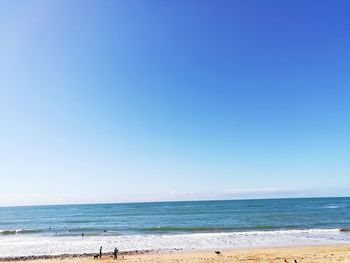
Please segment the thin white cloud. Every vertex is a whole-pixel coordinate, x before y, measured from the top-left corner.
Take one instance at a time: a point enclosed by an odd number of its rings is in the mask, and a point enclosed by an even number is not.
[[[219,192],[230,193],[234,194],[247,193],[272,193],[285,192],[289,192],[297,190],[295,189],[290,189],[292,188],[287,189],[277,188],[243,188],[239,189],[231,189],[219,190]]]

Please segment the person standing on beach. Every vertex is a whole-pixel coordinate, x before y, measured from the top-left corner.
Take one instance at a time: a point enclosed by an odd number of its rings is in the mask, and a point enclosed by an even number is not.
[[[102,256],[102,247],[101,245],[99,254],[100,260]]]
[[[117,247],[115,247],[114,252],[114,259],[117,260],[117,254],[119,250],[118,251]]]

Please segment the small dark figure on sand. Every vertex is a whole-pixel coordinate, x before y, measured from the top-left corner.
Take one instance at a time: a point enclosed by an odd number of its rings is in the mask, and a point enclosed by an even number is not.
[[[115,247],[114,252],[114,259],[117,260],[118,251],[120,251],[116,248],[118,247]]]
[[[82,233],[81,235],[83,238],[84,234],[84,233]]]
[[[102,245],[100,248],[99,254],[100,260],[102,256]]]
[[[219,251],[215,251],[216,254],[219,255],[222,253]]]

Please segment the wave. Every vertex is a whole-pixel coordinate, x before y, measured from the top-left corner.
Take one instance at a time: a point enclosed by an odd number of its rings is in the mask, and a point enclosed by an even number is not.
[[[342,208],[345,206],[337,205],[327,205],[329,206],[325,206],[325,208],[332,209]]]
[[[0,230],[0,235],[7,235],[24,234],[31,234],[43,232],[43,230],[39,229],[3,229],[5,230]]]
[[[100,228],[88,227],[81,227],[77,228],[70,228],[68,229],[67,227],[66,232],[68,231],[69,232],[80,232],[84,231],[91,232],[102,232],[107,230],[105,230]]]
[[[74,237],[75,236],[119,236],[156,235],[180,235],[207,234],[243,234],[266,233],[283,233],[305,231],[311,232],[326,231],[335,231],[341,233],[347,233],[349,232],[347,228],[326,229],[306,229],[296,225],[273,226],[271,225],[259,225],[254,227],[235,227],[213,226],[196,226],[192,227],[170,226],[158,226],[142,228],[127,229],[126,231],[122,231],[119,229],[108,229],[89,227],[56,230],[54,229],[4,229],[0,230],[0,236],[13,235],[31,235],[39,234],[42,236]]]
[[[257,225],[259,226],[249,227],[231,227],[211,226],[207,227],[203,226],[195,227],[183,227],[163,226],[159,226],[144,228],[141,229],[142,232],[190,232],[194,233],[199,232],[214,232],[212,233],[219,232],[233,232],[231,231],[238,232],[246,231],[263,230],[277,230],[296,229],[300,229],[300,227],[296,225],[273,226],[271,225]]]
[[[230,228],[226,227],[180,227],[162,226],[158,226],[154,227],[150,227],[141,229],[141,231],[160,232],[212,232],[227,231],[231,230]]]
[[[0,235],[8,235],[29,234],[37,234],[41,233],[52,234],[65,236],[65,235],[69,236],[70,235],[81,235],[81,233],[90,233],[90,235],[96,235],[105,234],[111,231],[101,228],[85,227],[81,227],[83,228],[72,228],[54,229],[50,228],[40,229],[4,229],[0,230]]]
[[[104,236],[87,236],[83,237],[69,236],[35,236],[35,238],[26,235],[18,236],[10,240],[6,237],[0,238],[0,255],[4,257],[10,256],[76,254],[85,253],[93,253],[101,246],[107,251],[113,251],[117,243],[120,251],[151,250],[163,250],[180,249],[184,250],[201,249],[215,249],[238,248],[265,247],[307,245],[350,244],[350,234],[340,233],[339,229],[307,229],[305,230],[285,230],[263,231],[253,231],[218,233],[180,233],[176,235],[165,234],[163,235],[134,235]],[[10,250],[8,244],[12,244]],[[32,245],[35,241],[35,246]]]
[[[81,227],[77,228],[64,228],[63,230],[55,231],[55,235],[60,236],[78,236],[82,235],[87,236],[95,236],[112,235],[116,235],[114,236],[120,235],[120,231],[116,229],[101,228],[89,227]]]
[[[67,219],[69,220],[64,220],[63,223],[71,224],[72,223],[89,223],[93,221],[90,220],[83,220],[85,219],[77,220],[73,219],[71,220]]]

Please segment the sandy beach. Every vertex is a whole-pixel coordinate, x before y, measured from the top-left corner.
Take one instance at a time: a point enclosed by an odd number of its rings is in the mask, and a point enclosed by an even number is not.
[[[212,250],[183,252],[184,251],[166,252],[157,252],[131,253],[123,253],[118,257],[118,261],[123,262],[239,262],[243,263],[248,262],[259,262],[263,263],[274,262],[288,262],[292,263],[299,262],[307,263],[316,262],[324,263],[337,262],[350,262],[350,245],[342,245],[340,246],[325,246],[303,247],[271,248],[249,249],[233,249],[221,250],[219,255]],[[65,256],[48,259],[36,259],[30,260],[30,262],[37,263],[57,263],[62,262],[77,263],[104,262],[102,263],[112,262],[116,262],[110,254],[106,255],[103,255],[102,259],[95,259],[91,256],[81,256],[77,257],[69,256]],[[25,259],[21,260],[0,260],[4,262],[23,262]]]

